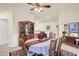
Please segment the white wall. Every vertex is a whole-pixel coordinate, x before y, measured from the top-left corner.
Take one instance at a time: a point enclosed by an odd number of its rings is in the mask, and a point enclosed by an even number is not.
[[[59,36],[63,35],[62,34],[63,29],[64,31],[64,24],[67,24],[73,22],[79,22],[79,8],[77,7],[75,8],[74,6],[73,8],[69,8],[62,10],[62,11],[59,16]]]

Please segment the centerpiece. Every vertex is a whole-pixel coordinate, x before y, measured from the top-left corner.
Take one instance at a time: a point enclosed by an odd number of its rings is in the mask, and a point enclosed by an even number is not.
[[[44,32],[40,32],[37,36],[40,42],[41,41],[46,40],[47,36],[48,35]]]

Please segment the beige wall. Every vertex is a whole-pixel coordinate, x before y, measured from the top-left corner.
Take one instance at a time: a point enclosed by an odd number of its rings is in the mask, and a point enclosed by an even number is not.
[[[34,22],[35,18],[32,14],[33,13],[29,13],[28,9],[27,11],[28,7],[26,6],[17,6],[19,7],[14,7],[14,17],[13,15],[14,19],[14,31],[13,29],[14,33],[14,34],[18,33],[18,21],[30,21]]]
[[[48,21],[44,22],[39,22],[43,24],[43,31],[44,31],[49,34],[51,32],[55,33],[57,36],[57,30],[56,26],[58,23],[59,22],[51,21]],[[49,25],[50,26],[50,30],[46,30],[46,26]],[[40,28],[39,27],[39,29],[40,29]]]
[[[12,41],[13,31],[13,11],[14,10],[10,9],[8,10],[7,10],[3,12],[0,13],[0,18],[3,19],[8,20],[8,21],[9,27],[8,25],[9,33],[9,37],[8,41],[9,45],[12,45]]]
[[[67,24],[73,22],[79,22],[79,8],[69,8],[65,9],[60,13],[59,18],[59,36],[63,35],[62,34],[63,29],[64,31],[64,24]]]

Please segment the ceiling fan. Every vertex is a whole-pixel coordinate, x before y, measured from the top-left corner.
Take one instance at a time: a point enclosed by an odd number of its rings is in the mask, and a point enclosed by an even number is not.
[[[34,8],[30,9],[31,11],[36,10],[34,11],[42,12],[43,10],[43,8],[50,8],[52,6],[48,5],[42,5],[39,3],[27,3],[27,4],[35,6]]]

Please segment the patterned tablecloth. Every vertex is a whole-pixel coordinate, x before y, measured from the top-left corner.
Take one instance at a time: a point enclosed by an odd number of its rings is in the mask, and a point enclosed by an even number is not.
[[[47,41],[36,44],[29,47],[29,52],[32,52],[34,54],[35,53],[39,54],[48,55],[49,51],[50,43],[51,40],[47,40]]]

